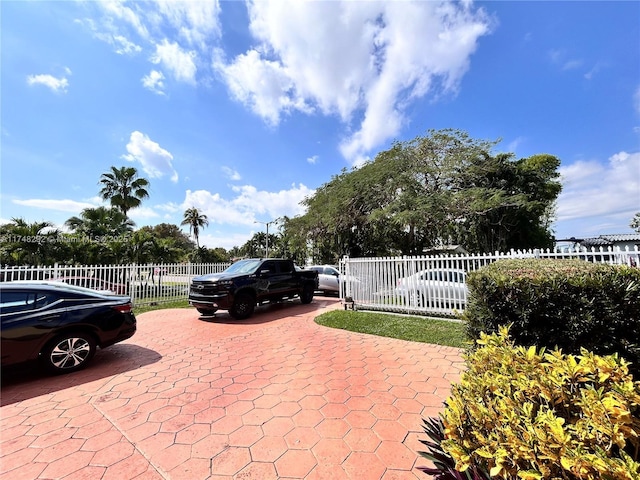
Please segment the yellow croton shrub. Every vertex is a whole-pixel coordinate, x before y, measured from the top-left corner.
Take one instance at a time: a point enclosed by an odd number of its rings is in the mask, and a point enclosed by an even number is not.
[[[628,370],[628,364],[616,356],[599,356],[583,350],[579,356],[566,355],[561,352],[513,345],[505,326],[496,334],[481,336],[478,349],[467,355],[467,368],[459,384],[454,385],[442,416],[446,437],[441,446],[456,462],[456,470],[465,471],[473,464],[482,466],[496,479],[629,480],[640,479],[639,449],[640,445],[640,382],[634,381]]]

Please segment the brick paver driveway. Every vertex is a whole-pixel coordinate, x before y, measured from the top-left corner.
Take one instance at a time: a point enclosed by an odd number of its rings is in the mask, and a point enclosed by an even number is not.
[[[212,319],[200,319],[194,309],[160,310],[139,315],[138,332],[132,339],[99,352],[85,371],[58,377],[4,375],[0,411],[0,479],[189,479],[409,479],[427,477],[414,468],[426,463],[417,453],[422,447],[421,416],[436,415],[463,366],[459,350],[318,327],[312,319],[324,310],[341,307],[337,299],[317,297],[311,305],[292,303],[259,308],[253,318],[237,323],[224,312]]]

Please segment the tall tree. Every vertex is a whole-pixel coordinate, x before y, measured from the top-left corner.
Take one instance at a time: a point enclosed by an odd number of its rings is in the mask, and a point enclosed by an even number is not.
[[[449,235],[471,251],[478,252],[504,251],[510,249],[551,248],[554,240],[551,227],[556,199],[561,189],[558,169],[560,162],[556,157],[549,155],[536,155],[514,161],[512,154],[500,154],[493,156],[486,153],[473,158],[465,170],[456,178],[451,212],[456,221]]]
[[[151,254],[150,261],[156,263],[173,263],[188,259],[188,255],[196,250],[196,245],[177,225],[165,223],[161,223],[152,227],[150,226],[145,226],[140,229],[147,232],[153,237],[155,242]]]
[[[196,207],[188,208],[184,213],[183,220],[180,225],[188,225],[190,229],[190,234],[192,234],[196,240],[197,248],[200,249],[199,240],[199,235],[200,229],[208,225],[208,219],[206,215],[201,213]]]
[[[151,227],[141,227],[144,229],[149,229],[150,231],[156,238],[169,239],[174,243],[175,247],[185,252],[185,253],[192,250],[196,247],[195,243],[175,224],[161,223]]]
[[[149,197],[148,188],[149,184],[148,180],[138,176],[137,170],[132,167],[125,167],[117,168],[112,166],[110,172],[102,174],[99,182],[102,186],[100,193],[101,197],[105,200],[109,200],[111,205],[119,209],[126,216],[129,210],[140,206],[142,200]]]
[[[558,178],[559,160],[551,155],[538,155],[514,161],[512,154],[491,154],[497,141],[477,140],[457,129],[434,130],[407,142],[395,142],[390,149],[379,153],[375,159],[352,171],[345,170],[317,189],[314,195],[302,201],[307,208],[306,214],[285,223],[285,237],[302,246],[307,242],[311,244],[314,261],[334,262],[342,255],[360,256],[409,255],[421,254],[426,250],[455,241],[474,253],[515,248],[547,247],[554,240],[550,227],[556,198],[561,188]]]

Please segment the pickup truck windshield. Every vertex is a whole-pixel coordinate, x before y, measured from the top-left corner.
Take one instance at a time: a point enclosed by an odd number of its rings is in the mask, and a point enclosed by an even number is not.
[[[225,271],[225,273],[253,273],[262,262],[261,260],[253,260],[243,260],[239,261],[228,267]]]

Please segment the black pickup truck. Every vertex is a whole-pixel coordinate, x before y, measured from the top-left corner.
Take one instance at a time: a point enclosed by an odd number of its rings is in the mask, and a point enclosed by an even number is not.
[[[304,305],[311,302],[315,291],[318,287],[318,272],[298,269],[290,259],[247,259],[236,262],[222,272],[195,277],[192,281],[189,292],[189,303],[204,315],[213,315],[218,309],[225,310],[235,319],[245,319],[252,315],[256,305],[298,297]]]

